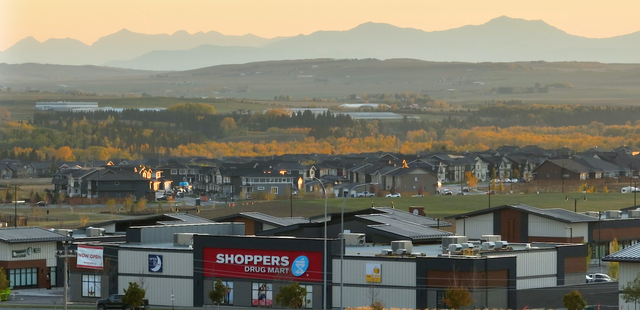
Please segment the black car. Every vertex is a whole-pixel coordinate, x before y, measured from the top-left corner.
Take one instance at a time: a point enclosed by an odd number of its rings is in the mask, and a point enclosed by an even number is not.
[[[167,197],[165,196],[161,196],[156,199],[158,201],[166,201],[167,199]]]
[[[106,299],[101,299],[96,302],[98,310],[113,309],[126,309],[129,307],[121,301],[124,295],[115,294],[110,296]],[[143,299],[143,306],[139,307],[141,309],[150,309],[148,305],[148,299]]]

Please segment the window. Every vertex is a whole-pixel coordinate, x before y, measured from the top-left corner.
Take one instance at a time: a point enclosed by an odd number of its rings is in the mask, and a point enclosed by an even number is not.
[[[98,298],[101,297],[101,275],[96,275],[91,274],[89,275],[82,275],[82,297],[94,297]]]
[[[187,169],[179,169],[179,173],[182,175],[188,174],[187,173]]]
[[[271,187],[271,193],[277,195],[278,193],[278,187]]]
[[[49,278],[51,286],[56,286],[56,267],[49,267]]]
[[[252,306],[266,306],[268,307],[272,305],[272,283],[260,283],[262,282],[257,283],[253,282],[252,285]]]
[[[171,169],[171,174],[173,175],[177,174],[177,169]]]
[[[37,268],[25,268],[21,269],[13,269],[9,270],[9,274],[10,288],[19,287],[37,286]]]
[[[188,173],[192,174],[196,174],[196,169],[190,169],[190,172]]]
[[[233,305],[233,282],[229,281],[222,281],[222,283],[225,287],[226,288],[225,295],[223,299],[223,304]]]
[[[265,187],[257,187],[257,190],[261,191],[259,190],[265,190]]]
[[[444,300],[446,291],[437,291],[437,306],[436,304],[437,309],[444,309],[448,308],[445,303]]]
[[[415,177],[414,180],[415,181],[417,182],[419,179],[419,177]]]
[[[114,184],[115,186],[119,186],[120,185],[119,181],[115,181]]]
[[[307,293],[305,298],[303,307],[301,308],[309,308],[309,309],[313,308],[313,286],[311,285],[300,285],[306,289],[306,293]]]

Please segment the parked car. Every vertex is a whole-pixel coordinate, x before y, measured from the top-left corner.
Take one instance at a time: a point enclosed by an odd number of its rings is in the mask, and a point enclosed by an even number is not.
[[[386,197],[397,198],[397,197],[401,197],[401,194],[400,193],[390,194],[392,193],[388,194],[387,193]]]
[[[177,198],[183,198],[184,196],[184,192],[177,192],[176,195]]]
[[[586,277],[586,283],[590,283],[607,282],[612,282],[613,280],[606,274],[599,273],[596,273],[592,274],[587,274]]]
[[[159,201],[165,201],[167,200],[167,196],[160,196],[159,198],[158,196],[156,200]]]
[[[355,196],[359,198],[368,197],[375,197],[375,193],[370,192],[366,191],[364,191],[359,193]]]
[[[503,183],[511,183],[512,182],[511,179],[507,178],[506,177],[503,181]]]
[[[129,307],[121,301],[124,295],[116,294],[112,294],[107,299],[103,299],[96,301],[97,309],[101,310],[110,309],[126,309]],[[148,303],[148,299],[143,299],[143,305],[139,309],[150,309]]]
[[[450,189],[446,189],[446,188],[442,190],[441,193],[443,195],[453,195],[453,193]]]
[[[511,181],[513,183],[517,183],[520,181],[516,178],[512,178]]]
[[[38,201],[36,205],[40,207],[45,207],[46,205],[47,204],[43,201]]]
[[[462,190],[462,192],[469,192],[470,191],[469,187],[464,187]]]

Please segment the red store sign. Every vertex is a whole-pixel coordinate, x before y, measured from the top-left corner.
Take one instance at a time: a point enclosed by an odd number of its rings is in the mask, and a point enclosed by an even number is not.
[[[322,281],[322,252],[316,252],[284,251],[276,250],[230,249],[204,248],[204,277],[238,278],[259,279],[269,279],[299,281],[309,281],[318,282]]]

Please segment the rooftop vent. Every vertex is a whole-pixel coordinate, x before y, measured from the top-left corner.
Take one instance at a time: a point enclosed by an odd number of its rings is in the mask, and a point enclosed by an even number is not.
[[[599,214],[597,211],[588,211],[583,213],[585,214],[585,215],[593,217],[598,218]]]
[[[482,235],[481,238],[482,241],[487,242],[491,242],[500,241],[501,239],[501,235]]]
[[[469,240],[467,236],[444,236],[446,237],[442,237],[442,245],[443,253],[445,249],[447,249],[450,244],[458,244],[465,243]]]
[[[605,210],[606,218],[609,219],[617,219],[621,218],[621,214],[622,212],[618,210],[607,210],[606,212]]]
[[[628,217],[631,218],[640,218],[640,210],[629,210],[628,213]]]
[[[448,247],[448,252],[450,253],[461,252],[462,250],[463,249],[461,244],[450,244]]]
[[[409,253],[412,252],[413,246],[411,241],[406,240],[403,240],[399,241],[392,241],[391,244],[392,250],[397,253],[397,250],[402,249],[407,250],[405,251]]]
[[[495,250],[496,246],[495,242],[483,242],[482,245],[482,250],[486,251],[490,251]]]
[[[342,234],[345,241],[345,245],[350,246],[361,246],[365,244],[365,234],[363,233],[345,233],[343,234]]]
[[[196,233],[175,233],[174,236],[174,245],[178,245],[189,246],[193,245],[193,235]]]
[[[394,252],[390,249],[383,249],[381,252],[382,255],[392,255],[393,253]]]
[[[89,227],[87,228],[86,229],[86,236],[89,237],[95,237],[104,236],[105,229],[103,228],[97,228]]]

